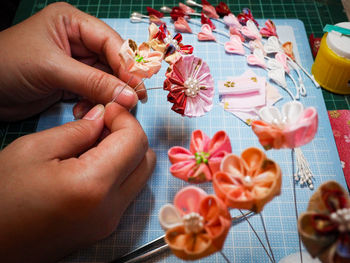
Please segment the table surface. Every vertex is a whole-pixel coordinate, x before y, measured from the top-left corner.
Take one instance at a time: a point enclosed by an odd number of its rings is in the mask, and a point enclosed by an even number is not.
[[[301,20],[304,24],[308,35],[313,33],[317,36],[322,36],[322,30],[325,24],[333,24],[347,20],[347,18],[340,0],[263,0],[227,0],[226,2],[234,14],[239,14],[244,7],[249,7],[252,11],[255,18],[296,18]],[[69,0],[68,2],[85,12],[100,18],[127,18],[134,10],[145,14],[147,5],[159,10],[162,5],[174,6],[178,4],[179,0],[162,0],[158,1],[152,0]],[[20,136],[34,132],[36,129],[38,121],[38,115],[23,121],[12,123],[0,122],[0,150]],[[34,14],[49,4],[57,1],[51,0],[22,0],[18,8],[14,21],[15,24]],[[323,90],[324,99],[328,110],[345,109],[350,109],[350,96],[337,95]],[[215,5],[221,0],[211,0],[211,4]]]

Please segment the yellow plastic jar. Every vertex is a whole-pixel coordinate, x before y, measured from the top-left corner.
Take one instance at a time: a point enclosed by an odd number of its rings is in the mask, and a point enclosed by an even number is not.
[[[331,32],[324,34],[314,63],[312,67],[312,73],[316,81],[324,88],[332,92],[340,94],[350,94],[350,36],[344,36],[337,32],[331,31]],[[350,22],[344,22],[336,24],[337,26],[350,29]]]

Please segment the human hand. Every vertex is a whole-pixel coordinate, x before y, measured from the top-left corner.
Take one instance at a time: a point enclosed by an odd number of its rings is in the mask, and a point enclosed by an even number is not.
[[[94,104],[98,103],[107,104],[118,94],[117,102],[130,110],[137,102],[137,95],[142,99],[146,97],[144,85],[140,85],[137,94],[129,86],[122,90],[126,82],[131,79],[129,85],[134,88],[141,80],[137,77],[133,77],[120,67],[118,51],[124,40],[112,28],[96,18],[82,12],[66,3],[56,3],[48,6],[23,22],[4,31],[0,32],[0,120],[13,121],[33,115],[48,107],[62,98],[68,98],[75,94],[85,97]]]
[[[21,137],[0,152],[0,259],[5,262],[53,262],[77,248],[92,243],[109,235],[116,227],[123,212],[142,188],[151,174],[155,164],[155,155],[148,147],[147,139],[137,120],[123,107],[115,103],[109,103],[104,110],[102,105],[95,106],[83,119],[44,131]],[[100,134],[105,124],[111,133],[97,144]]]

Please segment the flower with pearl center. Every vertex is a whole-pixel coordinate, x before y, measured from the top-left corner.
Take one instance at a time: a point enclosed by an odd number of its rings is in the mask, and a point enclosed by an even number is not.
[[[213,105],[214,87],[214,82],[209,70],[208,65],[201,59],[192,55],[187,56],[182,56],[170,67],[166,76],[167,78],[164,82],[164,89],[169,91],[168,97],[168,101],[174,104],[173,105],[172,110],[184,116],[193,117],[201,116],[212,109]]]

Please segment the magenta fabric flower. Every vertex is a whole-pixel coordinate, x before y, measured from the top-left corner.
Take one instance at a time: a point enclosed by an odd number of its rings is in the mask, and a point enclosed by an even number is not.
[[[181,56],[169,69],[164,82],[164,89],[169,91],[168,97],[168,101],[174,103],[172,110],[185,116],[192,117],[196,117],[201,116],[212,109],[213,105],[214,87],[214,82],[207,64],[200,58],[196,57],[193,54],[188,56]]]
[[[232,152],[231,144],[228,135],[223,131],[218,131],[211,139],[204,133],[200,130],[196,130],[192,133],[190,145],[190,151],[180,146],[176,146],[169,149],[168,154],[169,159],[172,164],[170,171],[172,175],[190,183],[201,183],[211,181],[214,173],[220,170],[221,161],[227,154]]]

